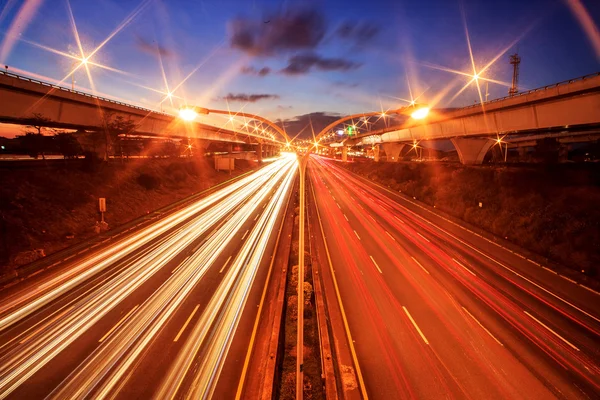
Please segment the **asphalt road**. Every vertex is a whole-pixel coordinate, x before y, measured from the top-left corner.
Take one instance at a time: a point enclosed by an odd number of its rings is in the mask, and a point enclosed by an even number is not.
[[[316,202],[318,214],[312,225],[322,227],[331,262],[321,255],[322,274],[330,278],[333,273],[339,287],[339,296],[348,321],[347,329],[340,328],[346,335],[350,334],[366,395],[374,399],[428,398],[516,399],[583,398],[600,398],[600,295],[554,273],[512,251],[466,229],[413,200],[357,176],[340,167],[337,162],[313,156],[308,166],[310,201]],[[328,302],[337,302],[335,293],[327,293]]]
[[[0,293],[0,398],[93,398],[105,397],[128,398],[235,398],[246,354],[281,220],[296,171],[295,157],[284,157],[168,216],[123,237],[107,246],[74,258],[65,265],[46,271]]]

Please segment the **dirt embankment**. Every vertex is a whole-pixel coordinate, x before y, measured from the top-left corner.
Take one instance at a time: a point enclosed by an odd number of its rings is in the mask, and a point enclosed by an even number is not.
[[[192,159],[155,159],[115,160],[108,164],[100,163],[91,167],[83,161],[50,167],[41,166],[21,168],[0,167],[0,274],[15,265],[15,257],[20,253],[42,248],[46,255],[95,235],[95,226],[100,217],[98,210],[98,197],[106,198],[107,211],[104,215],[110,229],[115,227],[240,174],[258,166],[254,161],[236,160],[236,170],[232,173],[215,171],[212,158]]]
[[[543,256],[596,278],[600,275],[600,164],[567,164],[497,167],[481,166],[471,167],[451,164],[383,163],[366,162],[344,164],[348,169],[381,184],[391,187],[454,216]]]

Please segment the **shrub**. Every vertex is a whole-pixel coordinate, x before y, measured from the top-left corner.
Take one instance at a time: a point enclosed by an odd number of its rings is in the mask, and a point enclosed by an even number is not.
[[[136,180],[138,184],[147,190],[152,190],[157,188],[160,184],[160,182],[158,178],[150,174],[145,173],[141,173]]]

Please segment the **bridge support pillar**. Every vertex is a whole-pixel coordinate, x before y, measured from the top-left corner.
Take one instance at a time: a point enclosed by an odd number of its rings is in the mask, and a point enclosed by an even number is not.
[[[258,163],[262,163],[263,159],[263,147],[262,143],[259,142],[257,146],[256,151],[257,159]]]
[[[527,157],[527,148],[525,147],[518,147],[518,149],[519,161],[522,162],[526,161]]]
[[[461,163],[469,165],[476,164],[482,164],[485,156],[488,151],[494,143],[493,140],[486,138],[471,138],[467,139],[463,138],[453,138],[451,140],[455,147],[459,156]]]
[[[400,154],[403,149],[405,145],[406,144],[396,143],[385,143],[382,145],[386,155],[386,161],[389,162],[398,162],[400,158]]]
[[[347,156],[348,148],[347,146],[343,146],[342,149],[342,160],[343,162],[347,162]]]
[[[376,162],[380,162],[380,145],[374,145],[373,147],[373,151],[374,161]]]

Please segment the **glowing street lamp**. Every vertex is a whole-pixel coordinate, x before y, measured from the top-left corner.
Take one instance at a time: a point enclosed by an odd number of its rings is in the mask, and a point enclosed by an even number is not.
[[[427,117],[430,111],[430,108],[428,107],[422,107],[412,112],[411,115],[412,118],[418,120],[423,119]]]

